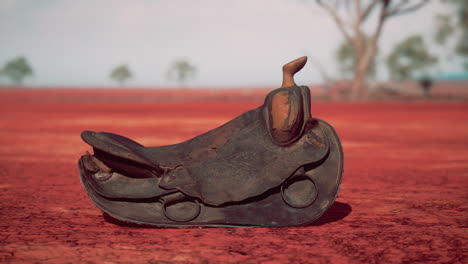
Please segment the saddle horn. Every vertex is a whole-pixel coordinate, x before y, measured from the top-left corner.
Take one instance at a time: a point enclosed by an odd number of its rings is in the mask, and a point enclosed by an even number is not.
[[[289,87],[292,86],[296,86],[296,84],[294,80],[294,75],[302,69],[305,65],[307,61],[307,56],[303,56],[290,62],[286,64],[282,67],[283,75],[283,79],[281,88]]]

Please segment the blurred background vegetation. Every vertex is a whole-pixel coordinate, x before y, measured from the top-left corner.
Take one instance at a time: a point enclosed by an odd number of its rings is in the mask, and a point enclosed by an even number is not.
[[[331,98],[357,100],[383,98],[421,96],[429,98],[434,87],[444,86],[446,90],[455,91],[455,98],[460,99],[467,95],[468,67],[468,0],[440,0],[446,8],[437,13],[431,13],[433,23],[422,27],[431,27],[431,36],[420,34],[409,34],[393,44],[390,50],[381,49],[381,37],[385,32],[388,21],[397,20],[425,8],[432,1],[424,0],[407,1],[403,0],[299,0],[295,3],[305,9],[312,7],[318,10],[315,14],[333,22],[341,37],[342,42],[330,43],[334,48],[332,56],[335,60],[335,65],[321,63],[319,59],[312,58],[312,63],[321,76],[320,80],[310,84],[314,89],[318,89],[323,98]],[[34,61],[24,54],[11,54],[0,70],[0,79],[5,87],[19,87],[24,85],[26,80],[31,80],[39,76]],[[179,87],[188,87],[204,69],[199,65],[193,63],[190,57],[178,57],[167,63],[160,72],[152,71],[154,75],[164,75],[169,84]],[[133,83],[141,73],[129,63],[115,65],[110,71],[108,78],[118,86],[135,87]],[[441,65],[461,63],[460,71],[445,71]],[[386,78],[378,78],[381,71],[386,71]],[[223,65],[217,65],[216,68],[228,67],[229,61]],[[181,36],[177,41],[192,41]],[[306,35],[309,25],[304,25],[303,31]],[[250,58],[245,58],[245,64],[248,68]],[[284,52],[290,59],[294,59],[290,53]],[[239,85],[237,86],[252,87],[256,85]],[[322,52],[314,49],[313,54]],[[218,72],[210,72],[214,77]],[[222,23],[219,20],[212,23]],[[242,54],[242,50],[236,52]]]
[[[336,50],[336,59],[340,69],[341,78],[351,78],[349,95],[352,100],[364,99],[368,94],[369,86],[368,79],[375,78],[378,56],[378,43],[386,22],[391,19],[396,19],[400,16],[409,15],[430,2],[426,0],[416,1],[396,1],[386,0],[364,1],[359,0],[325,1],[315,1],[329,14],[342,34],[345,40]],[[385,65],[389,73],[389,80],[400,81],[419,79],[419,83],[425,96],[429,96],[435,74],[434,67],[440,59],[431,53],[425,39],[420,35],[411,35],[395,45],[389,54],[384,55]],[[454,52],[465,60],[464,66],[467,71],[468,54],[466,48],[468,41],[468,1],[460,0],[441,1],[450,6],[453,12],[448,14],[437,14],[435,18],[436,26],[433,39],[439,45],[444,45],[451,57]],[[446,46],[447,40],[454,36],[457,40],[454,46]],[[366,23],[370,23],[374,29],[364,30]],[[372,13],[377,13],[376,18],[372,19]]]

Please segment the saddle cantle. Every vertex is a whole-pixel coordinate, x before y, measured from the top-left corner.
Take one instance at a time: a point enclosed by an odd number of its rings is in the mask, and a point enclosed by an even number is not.
[[[297,86],[292,76],[303,67],[307,59],[303,57],[284,65],[283,70],[283,86],[267,94],[264,105],[245,113],[223,125],[182,143],[156,147],[146,147],[128,138],[111,133],[86,131],[82,132],[82,139],[93,147],[94,154],[86,154],[78,161],[82,184],[94,204],[109,215],[122,221],[143,224],[167,226],[290,226],[307,224],[321,216],[334,202],[341,180],[343,169],[343,154],[339,139],[334,129],[326,122],[310,117],[310,92],[306,86]]]

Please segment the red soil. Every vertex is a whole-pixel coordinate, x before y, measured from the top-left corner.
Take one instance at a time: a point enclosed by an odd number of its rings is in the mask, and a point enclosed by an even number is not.
[[[305,263],[403,263],[433,262],[440,263],[467,262],[468,176],[468,103],[313,103],[312,114],[329,122],[336,128],[343,141],[345,156],[345,174],[337,201],[323,217],[310,226],[287,228],[258,228],[246,229],[224,228],[159,229],[117,225],[93,206],[80,185],[76,163],[81,154],[90,148],[78,137],[81,130],[89,129],[123,134],[147,145],[160,145],[180,142],[224,123],[241,113],[261,104],[261,96],[255,97],[232,91],[228,97],[210,97],[210,91],[185,93],[181,100],[181,91],[163,94],[154,91],[30,90],[17,91],[7,90],[0,93],[0,262],[31,263]]]

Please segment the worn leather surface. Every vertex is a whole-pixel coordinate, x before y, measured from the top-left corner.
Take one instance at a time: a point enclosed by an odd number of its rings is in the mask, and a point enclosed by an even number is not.
[[[307,175],[315,184],[318,191],[318,196],[313,203],[305,208],[294,208],[287,205],[281,195],[279,186],[261,195],[250,198],[237,203],[231,202],[218,207],[202,203],[200,215],[191,221],[185,222],[174,222],[164,216],[163,205],[158,198],[150,199],[111,199],[101,196],[91,184],[95,182],[90,172],[85,169],[80,161],[79,166],[82,183],[90,198],[96,206],[113,217],[122,221],[141,224],[171,226],[277,226],[291,226],[302,225],[312,222],[323,214],[332,204],[336,197],[340,185],[343,168],[343,155],[341,145],[334,129],[324,121],[319,120],[316,124],[315,129],[320,129],[329,142],[329,151],[323,159],[316,163],[305,166],[297,173]]]
[[[162,172],[158,165],[168,167],[172,170],[165,175],[159,185],[164,189],[177,189],[192,197],[197,197],[206,204],[217,205],[229,202],[238,202],[261,194],[272,188],[277,187],[300,167],[306,164],[315,162],[323,158],[329,152],[329,144],[327,138],[314,119],[310,119],[310,90],[305,86],[292,86],[294,87],[276,89],[266,96],[265,102],[262,106],[247,112],[219,127],[182,143],[173,145],[157,147],[145,147],[125,137],[111,133],[86,131],[82,133],[82,138],[96,149],[111,156],[103,157],[103,162],[111,163],[112,167],[122,167],[119,163],[124,164],[129,163],[124,160],[116,162],[112,156],[123,158],[155,169],[157,174]],[[287,91],[300,100],[300,123],[296,128],[298,135],[279,145],[272,136],[272,123],[270,113],[273,97],[277,94]],[[129,177],[138,177],[132,170],[123,168],[123,174]]]

